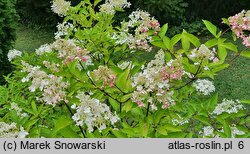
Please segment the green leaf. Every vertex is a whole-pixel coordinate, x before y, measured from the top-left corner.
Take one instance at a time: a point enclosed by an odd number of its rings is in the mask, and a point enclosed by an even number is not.
[[[208,111],[212,112],[215,108],[217,104],[218,100],[218,93],[215,94],[206,102],[205,106]]]
[[[183,130],[181,129],[176,126],[174,126],[170,124],[165,124],[161,127],[163,127],[167,130],[171,132],[180,132]]]
[[[164,24],[160,30],[158,34],[162,39],[165,35],[168,29],[168,24]]]
[[[122,110],[123,111],[128,112],[133,108],[134,104],[131,100],[127,102],[123,105]]]
[[[35,125],[39,119],[34,119],[30,120],[24,124],[24,129],[25,127],[28,131],[31,127],[31,126]]]
[[[224,23],[228,25],[229,27],[230,25],[229,20],[226,18],[222,18],[223,22]]]
[[[80,138],[80,136],[69,126],[66,127],[60,130],[60,134],[65,138]]]
[[[118,88],[122,89],[124,92],[128,93],[131,89],[131,80],[129,80],[130,68],[131,67],[127,67],[121,74],[119,74],[116,80],[116,84]]]
[[[152,41],[151,44],[157,47],[164,48],[162,49],[167,49],[165,45],[162,41]]]
[[[195,116],[195,119],[207,125],[210,125],[210,121],[209,121],[208,117],[202,116],[203,115],[199,115]]]
[[[141,123],[141,134],[143,137],[147,137],[149,129],[149,124],[147,123]]]
[[[120,99],[119,101],[124,102],[128,101],[131,97],[132,95],[130,92],[129,94],[123,95]]]
[[[95,0],[94,2],[94,6],[95,6],[101,2],[103,0]]]
[[[170,133],[165,137],[170,138],[184,138],[187,134],[188,133],[178,132],[172,132],[174,133]]]
[[[217,45],[217,39],[213,38],[215,39],[208,40],[205,44],[205,47],[206,45],[209,49],[210,48]]]
[[[167,115],[167,111],[165,110],[159,110],[155,112],[154,115],[154,122],[156,125],[160,122],[161,118],[165,117]]]
[[[184,34],[187,35],[187,36],[189,40],[195,47],[199,47],[200,46],[200,42],[198,38],[194,35],[189,33]]]
[[[190,42],[188,38],[185,34],[186,34],[186,32],[184,29],[183,32],[181,36],[182,36],[181,40],[183,49],[186,51],[189,50],[190,46]]]
[[[238,51],[238,50],[237,46],[232,43],[224,43],[221,45],[228,49],[237,53]]]
[[[173,48],[175,44],[179,42],[181,40],[182,36],[181,34],[178,34],[174,36],[171,38],[171,47]]]
[[[222,64],[218,65],[214,66],[216,67],[211,68],[211,71],[215,73],[225,69],[229,67],[231,65],[227,64]]]
[[[65,128],[73,123],[73,120],[71,118],[65,117],[62,117],[58,118],[55,122],[55,128],[54,129],[55,133],[59,131],[64,128]]]
[[[248,58],[250,58],[250,51],[243,51],[239,54],[242,56]]]
[[[217,38],[217,33],[216,35],[217,31],[217,27],[213,24],[210,22],[206,20],[202,20],[209,32]]]
[[[218,56],[220,60],[219,64],[220,63],[224,63],[225,59],[227,55],[227,51],[225,47],[218,45]]]
[[[250,106],[250,100],[240,100],[241,103],[245,104],[249,104]]]
[[[223,129],[225,134],[227,138],[231,138],[231,129],[228,122],[224,120],[222,124],[223,124]]]
[[[167,135],[168,133],[166,129],[163,127],[161,126],[156,128],[158,129],[156,130],[159,134],[163,135]]]
[[[171,50],[171,42],[170,38],[169,38],[165,36],[163,38],[163,42],[165,46],[168,50]]]
[[[31,106],[34,112],[32,113],[38,114],[38,113],[35,101],[32,101],[31,104]]]
[[[113,109],[118,112],[120,107],[119,103],[115,100],[109,97],[109,102]]]
[[[120,131],[116,130],[112,130],[112,133],[118,138],[127,138],[127,135]]]

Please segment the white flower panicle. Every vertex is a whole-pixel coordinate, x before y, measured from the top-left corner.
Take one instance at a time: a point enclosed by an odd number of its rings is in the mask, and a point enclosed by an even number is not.
[[[63,101],[67,102],[66,98],[66,94],[65,89],[70,85],[66,82],[62,82],[62,77],[58,77],[54,75],[50,74],[49,75],[45,72],[40,70],[40,68],[39,66],[35,66],[35,67],[23,61],[22,62],[23,68],[22,72],[27,72],[28,74],[24,79],[23,77],[22,82],[26,82],[31,81],[32,84],[31,85],[28,89],[32,92],[34,92],[38,89],[43,92],[42,94],[42,98],[38,98],[38,100],[42,101],[49,105],[55,106],[58,102]]]
[[[17,57],[21,57],[22,53],[22,52],[15,49],[11,50],[10,49],[7,55],[8,59],[10,62]]]
[[[169,63],[169,66],[165,64],[165,58],[164,52],[161,50],[156,54],[155,59],[148,63],[147,67],[140,73],[137,73],[133,78],[133,82],[132,86],[136,88],[132,95],[132,101],[136,103],[140,107],[146,107],[145,103],[150,103],[152,111],[153,110],[157,110],[157,106],[154,102],[158,102],[161,104],[161,108],[165,109],[175,104],[175,101],[172,99],[174,92],[169,90],[170,86],[169,82],[173,80],[177,80],[181,79],[182,73],[180,73],[181,68],[175,66],[178,62],[174,59],[172,63]]]
[[[231,126],[232,138],[235,138],[237,134],[238,135],[243,135],[246,133],[244,132],[239,130],[237,127],[233,126],[232,128]]]
[[[216,52],[214,47],[213,50],[211,50],[207,47],[206,46],[206,45],[202,44],[200,47],[193,50],[192,50],[190,55],[189,56],[191,59],[197,61],[197,60],[200,61],[201,59],[205,60],[209,60],[214,62],[215,63],[219,61],[219,60],[216,56],[217,52]]]
[[[94,130],[94,128],[96,128],[101,132],[110,124],[114,126],[117,121],[118,123],[119,118],[116,114],[116,113],[113,114],[110,110],[110,109],[107,105],[102,103],[97,99],[92,98],[88,95],[86,95],[82,92],[80,92],[76,97],[80,100],[80,104],[78,105],[73,104],[71,108],[76,109],[76,113],[72,116],[72,118],[76,123],[76,125],[81,126],[85,125],[84,124],[88,127],[88,131],[91,132],[95,131]]]
[[[25,138],[29,133],[25,131],[23,127],[21,126],[19,131],[17,127],[16,128],[16,123],[12,122],[14,123],[8,124],[4,122],[0,122],[0,138]]]
[[[207,126],[203,127],[203,130],[198,133],[204,138],[209,137],[219,138],[222,137],[218,134],[214,134],[216,133],[213,127],[211,126]],[[239,135],[243,135],[246,133],[242,131],[241,131],[236,127],[233,125],[230,126],[231,132],[231,138],[236,138],[238,134]],[[224,133],[223,127],[222,129],[219,129],[218,132],[220,132]]]
[[[188,121],[190,120],[186,120],[183,118],[178,114],[177,113],[178,118],[174,118],[173,117],[172,122],[174,126],[183,125],[190,122]]]
[[[124,70],[129,66],[131,62],[129,61],[125,61],[120,64],[117,64],[117,66],[123,70]]]
[[[218,104],[212,113],[216,115],[219,115],[225,112],[230,114],[232,113],[236,113],[240,110],[243,110],[244,108],[244,106],[239,102],[241,101],[237,100],[236,101],[224,99],[222,102],[223,103]]]
[[[43,61],[44,66],[50,70],[55,72],[59,72],[60,71],[58,67],[60,67],[60,64],[56,63],[52,63],[48,61]]]
[[[74,28],[74,25],[68,22],[64,22],[62,23],[58,23],[57,28],[58,29],[56,33],[55,34],[55,39],[60,39],[64,36],[68,35],[69,33],[69,31],[76,31],[76,28]]]
[[[41,55],[45,53],[49,53],[52,52],[52,48],[51,45],[47,44],[43,44],[45,45],[42,45],[37,49],[35,51],[37,55]]]
[[[12,103],[11,104],[10,110],[15,110],[18,116],[23,117],[27,117],[28,115],[28,114],[24,112],[23,114],[21,107],[20,109],[19,106],[15,103],[14,102]]]
[[[209,94],[215,91],[215,87],[211,81],[204,79],[200,80],[202,79],[198,79],[193,85],[196,89],[196,90],[204,95],[211,95]]]
[[[151,51],[153,49],[152,48],[149,44],[150,40],[151,42],[151,37],[148,32],[151,30],[152,32],[153,30],[154,35],[157,35],[160,29],[160,25],[158,21],[154,18],[152,16],[151,18],[149,13],[144,11],[139,10],[132,12],[129,16],[130,21],[126,22],[122,22],[122,31],[117,34],[115,33],[113,34],[112,39],[116,40],[116,44],[128,44],[130,49],[138,49],[147,51]],[[129,33],[129,29],[134,30],[134,33]]]
[[[52,11],[59,15],[61,17],[66,16],[68,11],[69,11],[71,3],[72,2],[70,2],[63,0],[53,0],[51,8],[52,8]]]
[[[93,65],[92,62],[92,61],[89,55],[89,51],[80,47],[76,45],[76,41],[71,39],[66,40],[64,39],[58,39],[51,45],[53,49],[57,51],[58,53],[58,58],[63,59],[63,63],[66,64],[70,63],[76,60],[76,59],[84,63],[86,66]]]
[[[202,138],[209,137],[215,137],[214,130],[215,129],[211,126],[205,126],[204,128],[203,126],[203,131],[201,131],[198,133],[204,137]]]
[[[103,3],[100,7],[100,10],[98,10],[102,13],[111,14],[111,15],[115,14],[116,11],[114,10],[117,8],[121,8],[119,9],[125,8],[129,8],[131,5],[131,3],[126,0],[106,0],[104,5]]]

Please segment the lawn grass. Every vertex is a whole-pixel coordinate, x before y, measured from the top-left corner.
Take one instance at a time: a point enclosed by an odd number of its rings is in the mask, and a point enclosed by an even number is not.
[[[32,28],[28,26],[25,26],[20,24],[17,30],[17,37],[16,41],[14,45],[14,48],[21,51],[27,51],[31,52],[38,48],[43,44],[49,43],[53,42],[54,38],[54,35],[52,30],[50,31],[44,29]]]
[[[248,59],[243,57],[239,57],[232,62],[229,61],[235,56],[231,53],[230,52],[226,61],[231,63],[231,64],[229,68],[220,72],[216,77],[215,80],[215,84],[217,91],[219,94],[219,100],[222,100],[223,98],[232,99],[249,99],[250,101],[250,59]],[[28,51],[32,52],[33,51],[41,45],[47,43],[51,43],[53,40],[53,31],[41,30],[36,29],[20,25],[17,31],[17,39],[15,44],[15,48],[22,51]],[[240,48],[243,48],[240,41],[236,42]]]

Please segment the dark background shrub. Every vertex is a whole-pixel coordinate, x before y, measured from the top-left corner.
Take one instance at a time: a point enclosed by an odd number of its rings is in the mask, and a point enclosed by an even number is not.
[[[17,0],[17,6],[16,4],[18,15],[19,13],[20,18],[20,22],[24,24],[34,26],[38,26],[42,28],[56,28],[54,27],[58,24],[57,23],[62,21],[62,18],[58,17],[58,15],[52,12],[51,7],[52,3],[52,0]],[[81,0],[69,0],[72,2],[72,5],[78,4]]]
[[[12,47],[13,43],[15,39],[15,30],[17,25],[18,17],[16,12],[15,7],[16,0],[0,0],[0,84],[3,84],[4,80],[3,75],[6,75],[11,72],[11,65],[7,58],[7,54],[8,52]]]
[[[129,14],[133,11],[139,8],[147,11],[160,21],[161,24],[168,23],[171,31],[169,32],[171,35],[180,32],[184,29],[192,33],[198,33],[204,30],[200,19],[205,19],[214,22],[218,25],[220,25],[221,19],[223,17],[228,17],[244,9],[250,9],[250,0],[186,0],[129,0],[132,4],[131,8],[124,13],[120,13],[116,18],[122,20]],[[54,28],[56,24],[62,20],[62,18],[60,18],[55,14],[51,11],[51,0],[17,0],[17,9],[18,13],[21,18],[21,22],[25,24],[38,25],[41,27],[45,27]],[[82,0],[70,0],[73,5],[77,4]]]

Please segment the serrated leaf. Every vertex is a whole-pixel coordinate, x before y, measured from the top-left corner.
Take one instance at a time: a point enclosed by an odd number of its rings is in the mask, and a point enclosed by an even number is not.
[[[195,47],[199,47],[200,46],[200,42],[198,38],[194,35],[189,33],[185,34],[187,35],[189,40]]]
[[[187,33],[185,32],[187,31],[183,30],[181,41],[182,45],[182,47],[185,51],[189,50],[190,46],[190,42],[188,38],[185,34]]]
[[[163,127],[160,126],[159,128],[158,126],[156,131],[160,134],[163,135],[167,135],[168,134],[167,130]]]
[[[227,51],[225,47],[218,45],[218,56],[220,60],[219,63],[224,63],[225,59],[227,55]]]
[[[32,101],[31,104],[32,109],[35,114],[39,114],[38,113],[35,101]]]
[[[163,38],[163,42],[165,46],[168,50],[171,50],[171,42],[170,38],[169,38],[165,36]]]
[[[248,58],[250,58],[250,51],[243,51],[239,54],[242,56]]]
[[[63,135],[64,138],[79,138],[82,137],[78,135],[80,134],[78,134],[69,126],[68,126],[65,128],[60,130],[60,134]]]
[[[230,25],[229,20],[226,18],[222,18],[223,22],[224,23],[228,25],[229,27]]]
[[[160,30],[158,34],[162,39],[165,35],[168,29],[168,24],[164,24]]]
[[[219,65],[218,65],[215,67],[210,70],[215,73],[227,68],[231,65],[227,64],[221,64]]]
[[[94,6],[95,6],[103,0],[95,0],[94,2]]]
[[[211,112],[214,110],[217,104],[218,100],[218,93],[215,94],[209,99],[205,105],[207,110]]]
[[[181,40],[181,36],[182,38],[181,34],[178,34],[174,36],[171,38],[171,47],[172,47]]]
[[[170,133],[165,137],[170,138],[184,138],[187,134],[188,133],[178,132],[174,132]]]
[[[116,84],[118,88],[123,90],[123,91],[127,93],[128,92],[130,91],[131,85],[130,86],[131,81],[129,79],[130,67],[128,67],[120,74],[119,74],[116,80]]]
[[[224,120],[222,124],[223,124],[223,129],[225,134],[227,138],[231,138],[231,129],[228,122]]]
[[[59,118],[55,121],[55,125],[54,129],[55,133],[59,131],[64,128],[65,128],[73,123],[73,120],[71,118],[65,117],[61,117]]]
[[[209,49],[210,48],[217,45],[217,39],[213,38],[215,39],[208,40],[205,44],[205,47],[206,45]]]
[[[250,105],[250,100],[240,100],[241,103],[248,104]]]
[[[166,113],[168,112],[165,110],[158,110],[158,111],[154,113],[154,118],[153,116],[154,122],[156,125],[161,121],[159,120],[167,115]]]
[[[152,41],[151,44],[157,47],[164,48],[162,49],[167,49],[163,42],[161,41]]]
[[[172,124],[165,124],[161,127],[163,127],[167,130],[171,132],[180,132],[183,130],[179,128],[179,127],[171,125]]]
[[[127,135],[120,131],[114,130],[112,130],[112,133],[118,138],[127,138]]]
[[[109,102],[113,109],[118,112],[120,110],[120,106],[118,102],[115,100],[109,97]]]
[[[209,32],[217,38],[217,27],[209,21],[205,20],[202,20]]]
[[[237,46],[232,43],[224,43],[221,45],[228,49],[237,53],[238,51],[238,50]]]
[[[133,105],[134,105],[132,101],[131,100],[127,102],[123,105],[122,110],[126,112],[128,112],[132,109]]]
[[[195,119],[207,125],[210,125],[210,121],[209,121],[208,117],[202,116],[203,115],[199,115],[195,116]]]

